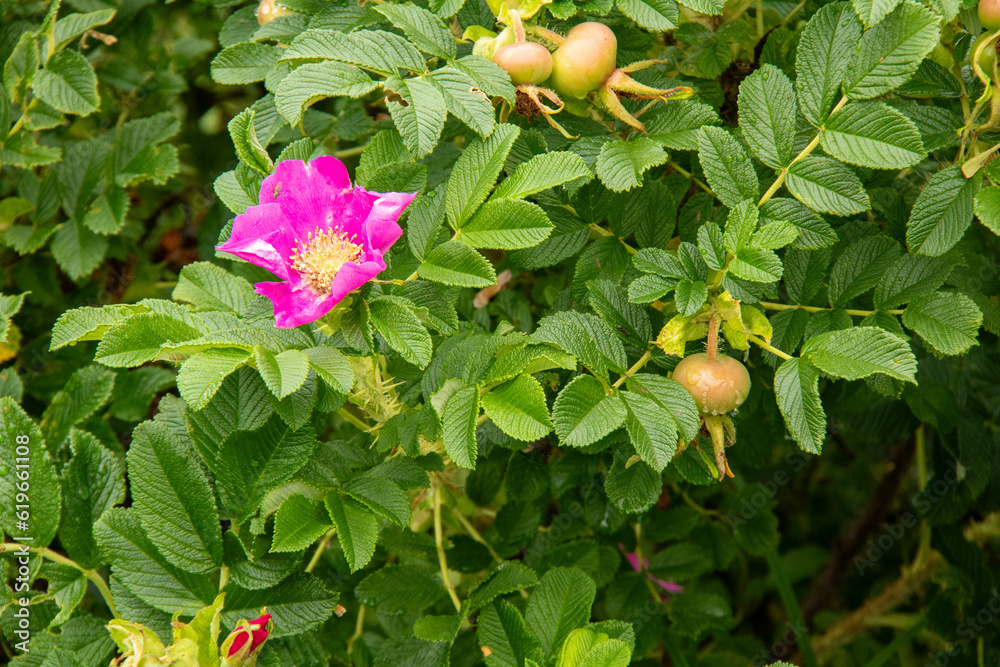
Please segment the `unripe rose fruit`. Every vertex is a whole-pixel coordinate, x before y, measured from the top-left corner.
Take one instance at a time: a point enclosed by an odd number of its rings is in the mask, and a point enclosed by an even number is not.
[[[553,55],[552,84],[561,95],[582,99],[591,92],[600,88],[616,68],[616,57],[617,41],[613,32],[605,25],[595,22],[587,22],[576,26],[569,31],[564,42]]]
[[[745,367],[738,361],[726,355],[718,355],[716,361],[710,361],[706,353],[696,353],[683,358],[673,371],[673,378],[686,388],[694,398],[700,412],[704,415],[718,415],[728,413],[740,406],[748,395],[751,385],[750,377]]]
[[[498,49],[493,57],[494,62],[508,72],[514,85],[538,83],[548,78],[552,72],[553,64],[553,58],[549,51],[540,44],[532,42],[523,42],[504,46]]]
[[[980,0],[978,11],[980,20],[984,28],[990,31],[994,31],[1000,28],[1000,0]]]
[[[271,21],[279,17],[294,14],[291,10],[281,5],[275,0],[261,0],[256,13],[257,22],[262,26]]]

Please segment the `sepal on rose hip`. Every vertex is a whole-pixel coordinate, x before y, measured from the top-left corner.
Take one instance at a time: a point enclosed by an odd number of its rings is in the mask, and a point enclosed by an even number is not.
[[[273,626],[270,614],[263,608],[258,618],[253,621],[241,620],[237,626],[222,645],[222,667],[254,667]]]
[[[681,86],[668,89],[659,89],[648,86],[637,81],[628,74],[626,68],[615,69],[597,92],[597,98],[607,111],[617,118],[637,130],[645,133],[645,126],[621,104],[620,97],[624,96],[630,99],[638,99],[659,100],[666,103],[672,100],[681,100],[690,98],[694,92],[692,88],[685,86]],[[656,61],[642,61],[642,63],[635,63],[629,71],[640,69],[637,65],[648,66]]]

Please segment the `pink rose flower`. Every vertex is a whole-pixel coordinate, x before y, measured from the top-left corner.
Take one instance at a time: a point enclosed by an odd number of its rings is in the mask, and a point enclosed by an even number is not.
[[[416,193],[379,193],[352,186],[345,166],[335,157],[323,156],[307,164],[299,160],[286,160],[277,164],[275,172],[263,180],[258,203],[236,217],[230,238],[217,248],[270,271],[282,281],[256,283],[255,291],[273,301],[276,327],[291,328],[314,321],[327,313],[350,292],[360,287],[386,268],[383,256],[402,234],[398,219]]]
[[[633,552],[625,554],[627,560],[636,572],[641,572],[646,570],[646,576],[653,582],[667,593],[677,594],[683,592],[683,587],[675,582],[667,581],[657,578],[648,572],[649,561],[643,557],[641,565],[637,553]],[[669,595],[661,594],[660,597],[664,600],[669,599]],[[619,546],[624,552],[624,547],[620,544]]]

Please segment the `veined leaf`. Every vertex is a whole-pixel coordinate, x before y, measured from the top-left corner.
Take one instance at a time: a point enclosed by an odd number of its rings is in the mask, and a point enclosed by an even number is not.
[[[327,493],[325,497],[326,508],[337,530],[337,537],[352,573],[362,569],[371,559],[374,554],[378,530],[376,516],[359,503],[348,497],[343,497],[335,490]]]
[[[978,344],[977,335],[984,316],[973,300],[964,294],[957,292],[937,292],[933,294],[918,296],[910,302],[903,314],[903,325],[916,332],[939,353],[947,355],[957,355],[965,353],[972,346]]]
[[[743,129],[744,136],[754,153],[767,165],[778,170],[786,166],[792,161],[795,131],[796,104],[792,83],[782,71],[773,65],[765,64],[744,79],[739,88],[739,126]]]
[[[334,96],[362,97],[376,88],[378,84],[361,70],[355,67],[334,61],[326,61],[317,63],[309,63],[296,68],[281,81],[275,96],[276,105],[281,114],[293,126],[299,124],[306,108],[321,99]]]
[[[278,63],[280,50],[270,44],[243,42],[223,49],[214,59],[211,66],[211,76],[217,83],[233,85],[247,84],[263,80]]]
[[[847,105],[829,118],[820,134],[823,149],[832,156],[847,163],[879,169],[903,169],[919,162],[926,154],[917,128],[910,119],[900,112],[881,102],[862,102]]]
[[[605,186],[614,192],[622,192],[639,186],[642,181],[643,174],[650,168],[665,163],[668,157],[665,151],[653,141],[645,137],[635,137],[628,141],[608,141],[602,147],[596,163],[596,173]]]
[[[442,437],[445,450],[455,463],[463,468],[474,469],[478,451],[475,434],[477,420],[479,413],[479,389],[475,386],[460,388],[447,401],[442,422]]]
[[[311,29],[299,34],[281,56],[281,61],[328,59],[340,61],[387,75],[394,74],[399,67],[415,72],[421,72],[425,67],[424,59],[413,45],[400,35],[379,30],[361,30],[349,33],[332,30]]]
[[[430,361],[432,350],[432,344],[429,333],[419,321],[412,310],[393,298],[382,298],[369,302],[371,320],[379,334],[407,361],[421,368],[425,367]]]
[[[496,387],[481,398],[482,406],[487,416],[505,433],[518,440],[529,442],[541,439],[552,430],[552,423],[549,416],[544,390],[538,380],[528,375],[520,375]]]
[[[856,53],[855,49],[862,35],[862,25],[846,3],[836,2],[824,5],[813,16],[801,33],[795,64],[797,76],[797,96],[800,110],[807,120],[815,127],[822,125],[834,103],[847,69]]]
[[[801,356],[826,373],[849,380],[855,380],[877,373],[882,373],[903,381],[915,383],[916,359],[906,341],[878,327],[857,327],[849,329],[828,332],[812,338],[802,347]]]
[[[620,396],[627,409],[626,428],[637,453],[654,471],[661,472],[668,465],[675,455],[678,442],[678,436],[676,423],[670,413],[659,403],[651,398],[638,393],[628,392],[621,392]]]
[[[494,108],[486,94],[479,90],[476,82],[465,73],[452,67],[444,67],[432,72],[427,79],[437,87],[443,98],[448,111],[484,138],[490,135],[496,125]]]
[[[591,607],[596,595],[596,587],[593,580],[579,568],[556,567],[547,571],[530,597],[527,607],[525,617],[528,626],[539,641],[545,655],[553,656],[565,637],[574,629],[583,625],[589,619]]]
[[[447,285],[482,288],[496,283],[496,273],[488,260],[476,251],[460,241],[450,241],[434,248],[428,253],[418,269],[419,276],[427,280]]]
[[[476,213],[461,229],[460,240],[476,248],[516,249],[533,247],[547,238],[552,231],[553,227],[546,214],[538,205],[524,200],[494,199],[482,205]]]
[[[581,156],[568,151],[559,151],[536,155],[526,162],[519,164],[512,174],[499,185],[493,195],[493,199],[520,199],[579,178],[591,178],[593,174]]]
[[[16,538],[33,538],[31,544],[37,546],[48,545],[55,535],[60,522],[61,488],[58,474],[39,429],[12,397],[4,396],[0,400],[0,459],[10,466],[8,474],[0,475],[0,526],[10,536]],[[14,469],[15,463],[25,466],[17,469],[27,473],[30,490],[30,517],[26,522],[18,517],[18,505],[24,504],[17,496],[26,490],[18,488],[19,483],[27,481],[19,478]],[[27,447],[29,452],[25,453],[23,447]]]
[[[555,431],[562,443],[569,446],[582,447],[596,442],[622,425],[626,417],[625,407],[618,396],[607,395],[597,379],[588,375],[580,375],[568,383],[555,399],[552,411],[552,419]]]
[[[698,141],[699,158],[706,177],[719,200],[727,206],[734,206],[744,199],[749,199],[756,202],[760,195],[759,182],[751,161],[737,141],[725,129],[708,126],[703,128]]]
[[[960,165],[953,165],[935,173],[921,192],[913,206],[907,225],[906,240],[911,252],[933,256],[940,256],[952,248],[961,239],[972,220],[976,193],[979,189],[982,178],[980,172],[967,180],[962,173]]]
[[[775,374],[774,384],[776,399],[790,433],[803,450],[815,454],[819,454],[826,435],[826,416],[821,403],[818,388],[819,371],[806,360],[798,358],[793,358],[782,362]]]
[[[317,501],[311,500],[300,494],[293,494],[283,501],[275,516],[271,552],[298,552],[308,547],[331,528],[330,519],[324,506]]]
[[[507,124],[498,125],[489,138],[481,142],[472,142],[457,160],[448,181],[446,196],[446,210],[449,222],[456,228],[460,227],[469,220],[492,190],[514,142],[520,132],[518,127]]]
[[[422,158],[433,150],[446,120],[447,112],[445,100],[440,91],[433,83],[420,77],[401,79],[397,77],[390,77],[384,84],[385,88],[395,93],[400,99],[390,98],[388,104],[390,113],[407,147],[415,158]]]
[[[646,29],[655,32],[666,32],[674,29],[679,22],[679,8],[674,0],[616,0],[615,4],[624,14]]]
[[[836,215],[848,215],[865,211],[870,208],[868,196],[856,174],[841,163],[828,158],[809,156],[791,165],[786,180],[788,188],[802,203],[816,211]]]
[[[432,55],[447,59],[455,57],[456,51],[455,38],[433,13],[421,7],[410,4],[384,4],[373,8],[381,13],[394,25],[402,29],[406,35],[420,50]]]

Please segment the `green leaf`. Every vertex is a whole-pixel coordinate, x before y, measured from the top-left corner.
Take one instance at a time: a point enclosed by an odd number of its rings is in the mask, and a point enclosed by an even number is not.
[[[211,76],[217,83],[227,85],[240,85],[263,81],[278,64],[280,52],[276,47],[268,44],[260,43],[242,42],[223,49],[213,60],[211,66]]]
[[[779,281],[783,273],[783,268],[781,260],[773,251],[751,248],[743,248],[737,252],[735,258],[731,261],[729,269],[730,273],[739,278],[753,282],[766,283]]]
[[[205,310],[223,310],[243,315],[253,291],[253,286],[245,279],[234,275],[216,265],[209,262],[197,262],[186,265],[182,268],[172,295],[174,300],[190,303],[197,308]]]
[[[606,394],[599,381],[591,375],[580,375],[572,380],[564,387],[555,400],[552,411],[552,421],[560,442],[568,446],[582,447],[596,442],[622,425],[626,418],[625,407],[619,397]]]
[[[332,30],[311,29],[299,34],[281,56],[281,61],[328,59],[339,61],[388,75],[395,74],[398,67],[420,73],[425,68],[424,59],[414,46],[402,36],[381,30],[361,30],[349,33]]]
[[[443,128],[448,113],[445,99],[437,86],[429,80],[418,77],[406,79],[392,77],[384,83],[385,89],[394,92],[395,96],[389,98],[388,105],[391,116],[407,147],[413,156],[419,159],[433,151]]]
[[[430,361],[433,348],[430,336],[411,309],[391,297],[369,301],[371,320],[379,334],[408,362],[421,368],[425,367]]]
[[[409,499],[398,485],[390,479],[380,476],[375,471],[352,478],[343,488],[346,493],[369,508],[374,512],[400,526],[406,526],[411,521],[410,504]]]
[[[949,256],[931,257],[909,254],[903,254],[883,274],[877,283],[873,299],[875,307],[881,310],[895,308],[918,296],[931,293],[941,287],[954,270],[954,260]]]
[[[194,355],[183,362],[177,377],[177,385],[182,397],[191,409],[199,410],[205,407],[219,389],[226,377],[250,360],[251,354],[244,350],[229,348],[211,348]]]
[[[753,201],[744,200],[732,207],[726,220],[723,241],[725,249],[729,254],[735,254],[740,250],[747,246],[758,225],[759,211]]]
[[[975,213],[982,223],[992,231],[995,235],[1000,235],[1000,187],[991,185],[983,188],[976,194],[974,207]]]
[[[326,508],[337,530],[337,537],[352,574],[366,566],[374,554],[378,532],[376,516],[362,505],[348,497],[343,497],[336,491],[329,491],[325,497]]]
[[[620,396],[627,409],[626,428],[637,453],[655,472],[661,472],[668,465],[675,455],[678,442],[678,436],[676,424],[671,415],[660,403],[642,394],[630,392],[621,392]]]
[[[446,209],[448,220],[455,228],[459,228],[470,219],[491,191],[513,145],[521,130],[515,126],[507,124],[498,125],[488,138],[482,141],[472,141],[455,163],[448,181],[446,196]]]
[[[349,394],[353,386],[355,378],[353,369],[350,363],[340,351],[334,348],[324,346],[310,348],[303,350],[308,359],[311,368],[329,387],[342,394]]]
[[[451,67],[444,67],[430,73],[428,80],[437,87],[443,98],[448,111],[484,138],[491,134],[495,126],[495,110],[486,94],[480,91],[476,82],[466,73]]]
[[[665,32],[673,30],[679,22],[679,10],[674,0],[616,0],[615,4],[625,15],[632,19],[642,27],[653,32]]]
[[[96,568],[104,564],[94,536],[94,525],[104,511],[125,500],[125,483],[123,466],[117,457],[91,434],[74,430],[71,442],[73,456],[62,470],[62,509],[59,529],[60,543],[70,557],[83,567]]]
[[[196,329],[163,313],[150,312],[133,316],[127,320],[112,325],[103,336],[95,354],[95,360],[105,365],[113,367],[135,367],[157,358],[163,344],[186,341],[200,337],[201,333]]]
[[[287,350],[276,355],[258,345],[254,347],[253,355],[256,368],[270,391],[276,398],[281,399],[295,392],[305,383],[310,367],[309,358],[300,350]]]
[[[689,316],[698,312],[707,299],[708,295],[708,289],[706,283],[702,281],[692,281],[688,279],[682,279],[677,284],[675,290],[675,303],[678,311],[683,315]]]
[[[487,58],[474,55],[469,55],[450,62],[450,65],[468,75],[476,84],[478,88],[491,97],[500,97],[509,103],[515,103],[515,89],[507,72]]]
[[[62,492],[55,466],[51,460],[40,430],[17,403],[8,395],[0,399],[0,458],[8,468],[8,472],[0,477],[0,525],[5,533],[15,538],[30,537],[32,546],[41,547],[48,545],[54,537],[59,524]],[[18,516],[18,505],[24,505],[17,495],[26,491],[17,485],[28,482],[30,493],[30,514],[27,520]]]
[[[115,381],[114,372],[97,364],[78,369],[70,376],[62,389],[53,396],[43,414],[41,429],[45,439],[54,454],[69,435],[71,428],[89,417],[110,400]]]
[[[52,253],[62,269],[74,280],[78,280],[92,273],[104,258],[108,247],[108,242],[104,237],[97,235],[77,221],[71,220],[63,223],[54,236],[51,246]]]
[[[477,633],[480,644],[490,648],[492,654],[485,659],[488,667],[523,667],[527,665],[526,658],[533,656],[537,665],[544,662],[539,643],[531,634],[523,617],[517,607],[503,600],[497,600],[484,608],[477,621]]]
[[[580,178],[592,178],[593,174],[583,158],[578,154],[567,151],[558,151],[536,155],[526,162],[519,164],[512,174],[499,184],[493,196],[494,199],[520,199]]]
[[[525,615],[526,622],[531,631],[538,640],[545,655],[549,657],[554,656],[565,637],[574,629],[583,625],[589,620],[591,607],[596,595],[596,587],[593,580],[582,570],[575,568],[555,567],[547,571],[529,599]]]
[[[709,183],[720,201],[727,206],[734,206],[744,199],[749,199],[756,202],[760,195],[759,182],[752,163],[741,146],[726,129],[708,126],[703,128],[698,140],[699,160]]]
[[[497,279],[495,271],[489,261],[479,253],[460,241],[450,241],[434,248],[429,252],[418,269],[418,275],[427,280],[447,285],[481,288],[495,284]]]
[[[534,571],[519,561],[504,561],[498,565],[496,570],[484,581],[471,591],[464,605],[464,610],[470,613],[493,602],[498,597],[524,589],[531,588],[538,584],[538,578]]]
[[[121,188],[114,187],[104,194],[100,195],[89,207],[84,217],[84,225],[92,231],[101,235],[112,235],[118,233],[123,228],[130,205],[130,200],[127,191]]]
[[[762,226],[751,238],[749,244],[750,247],[760,249],[780,249],[794,242],[799,237],[799,230],[793,223],[782,221],[773,221]]]
[[[940,34],[939,19],[933,12],[910,0],[903,0],[898,7],[875,26],[865,31],[858,45],[860,50],[851,58],[843,83],[843,90],[848,97],[856,99],[869,99],[883,95],[909,80],[921,62],[938,43]]]
[[[803,450],[810,453],[819,454],[826,435],[826,416],[821,403],[818,388],[819,371],[805,359],[793,358],[782,362],[775,374],[774,387],[778,406],[785,420],[789,432]]]
[[[682,150],[697,150],[700,128],[707,125],[720,125],[722,120],[711,106],[691,100],[679,100],[655,109],[643,118],[650,139],[667,147]]]
[[[697,406],[691,394],[677,381],[658,375],[640,373],[629,378],[628,387],[633,393],[650,397],[666,410],[679,428],[682,437],[689,442],[697,439],[700,428],[700,417]]]
[[[418,259],[423,261],[428,253],[434,248],[438,241],[445,217],[445,205],[444,186],[440,185],[434,190],[418,196],[408,208],[406,236],[409,248]]]
[[[532,247],[540,243],[550,235],[553,226],[542,208],[531,202],[513,199],[494,199],[483,204],[476,213],[461,229],[460,239],[474,248],[516,249]]]
[[[794,199],[773,197],[763,204],[760,208],[760,213],[763,218],[763,224],[771,224],[775,222],[786,222],[795,226],[798,231],[798,236],[792,247],[811,250],[827,247],[836,243],[838,239],[837,235],[828,222],[806,206]]]
[[[616,192],[623,192],[639,186],[642,182],[643,174],[650,168],[667,162],[668,157],[664,149],[648,138],[638,136],[629,141],[612,140],[604,143],[596,161],[596,172],[602,183],[609,189]]]
[[[845,73],[856,53],[855,48],[862,36],[862,26],[845,2],[828,3],[820,8],[802,31],[796,53],[797,93],[799,107],[803,115],[813,126],[818,127],[823,124],[837,96]]]
[[[410,4],[383,4],[373,8],[384,15],[392,24],[401,29],[415,46],[426,53],[445,59],[455,58],[456,53],[455,39],[451,32],[445,27],[435,15],[426,9]]]
[[[861,19],[865,26],[869,28],[877,24],[894,9],[899,4],[900,0],[852,0],[853,7],[859,18]]]
[[[174,566],[159,552],[143,530],[137,509],[113,508],[104,513],[95,525],[95,536],[105,560],[112,564],[112,574],[120,580],[128,591],[148,605],[171,614],[179,610],[190,617],[212,602],[217,592],[214,580],[203,574],[192,574]]]
[[[551,343],[579,359],[582,364],[598,375],[607,378],[609,369],[620,373],[624,372],[627,361],[624,348],[617,331],[612,326],[595,316],[572,311],[556,312],[542,319],[534,336],[535,342]]]
[[[618,328],[619,332],[638,341],[649,341],[653,336],[652,326],[649,317],[644,309],[628,302],[626,290],[609,280],[593,280],[587,282],[587,286],[591,307],[607,322]]]
[[[910,251],[919,254],[933,256],[943,255],[960,241],[972,220],[975,198],[981,184],[981,174],[977,173],[973,178],[966,179],[962,173],[960,165],[953,165],[933,174],[914,204],[907,224],[906,239]]]
[[[793,195],[804,204],[815,211],[837,215],[848,215],[865,211],[870,208],[868,196],[856,174],[843,164],[832,159],[813,156],[809,156],[791,165],[786,180],[786,185]]]
[[[833,157],[850,164],[880,169],[900,169],[914,165],[926,156],[918,129],[910,119],[900,112],[881,102],[861,102],[847,105],[829,118],[820,134],[823,150]]]
[[[828,283],[829,302],[835,306],[841,306],[872,289],[900,255],[900,248],[895,240],[883,235],[877,235],[859,239],[846,247],[838,258],[831,271]]]
[[[437,602],[445,593],[442,583],[432,574],[433,570],[415,565],[401,564],[386,566],[367,576],[355,587],[355,596],[364,604],[372,606],[382,613],[398,613],[415,614]]]
[[[719,632],[724,632],[730,628],[733,623],[732,612],[724,598],[714,593],[692,591],[687,594],[678,596],[673,600],[668,613],[673,631],[690,638],[696,639],[706,632],[714,631]]]
[[[938,352],[945,355],[957,355],[965,353],[972,346],[978,344],[977,335],[983,320],[982,313],[973,300],[964,294],[956,292],[937,292],[933,294],[919,296],[912,299],[903,314],[902,320],[904,325],[917,333]]]
[[[474,469],[478,450],[475,434],[480,405],[478,386],[460,388],[447,400],[442,421],[442,436],[444,449],[456,464],[467,469]]]
[[[275,516],[274,525],[274,533],[270,550],[272,553],[281,552],[298,552],[303,550],[332,528],[325,507],[317,501],[308,499],[303,494],[293,494],[283,501]]]
[[[218,568],[222,561],[222,541],[214,495],[205,475],[189,448],[170,432],[166,425],[158,422],[145,422],[134,429],[127,458],[131,493],[134,507],[149,538],[168,561],[177,567],[193,573],[208,573]]]
[[[334,61],[305,64],[295,69],[282,80],[278,87],[275,97],[275,103],[280,113],[293,127],[299,123],[306,108],[321,99],[334,96],[361,97],[375,89],[379,85],[360,69]]]
[[[725,6],[724,0],[685,0],[681,3],[700,13],[708,15],[717,15],[721,14]]]
[[[744,79],[739,88],[739,125],[747,142],[755,154],[766,164],[780,170],[791,162],[794,152],[796,105],[792,83],[782,71],[773,65],[765,64]]]
[[[32,86],[35,93],[41,101],[64,113],[86,116],[97,110],[100,100],[97,89],[97,77],[90,62],[77,51],[66,50],[55,54],[48,60],[43,69],[35,74]]]
[[[87,13],[74,13],[56,21],[53,30],[56,51],[61,50],[71,42],[95,27],[109,23],[114,18],[116,11],[112,9],[103,9]]]
[[[242,522],[257,509],[268,492],[286,482],[305,465],[317,445],[316,436],[311,427],[304,427],[297,430],[290,428],[277,416],[273,414],[263,425],[239,424],[241,430],[235,430],[219,445],[217,459],[226,463],[217,468],[216,483],[223,507],[229,516]],[[266,390],[263,394],[266,400]]]
[[[269,155],[261,143],[257,135],[254,124],[254,110],[248,108],[233,118],[227,126],[238,158],[246,165],[262,176],[266,176],[274,171],[274,165]]]
[[[241,620],[258,618],[262,607],[267,607],[268,612],[272,614],[273,628],[269,637],[273,639],[306,633],[322,625],[333,615],[339,595],[328,591],[320,581],[311,575],[304,573],[289,578],[275,587],[262,590],[245,590],[231,583],[226,588],[226,599],[222,619],[224,626],[231,629]]]
[[[903,381],[915,383],[916,360],[907,342],[879,327],[856,327],[850,329],[831,331],[811,338],[802,348],[801,357],[809,361],[818,368],[828,374],[850,380],[860,379],[876,373],[882,373]]]
[[[529,442],[539,440],[552,430],[552,423],[549,416],[544,390],[538,380],[528,375],[520,375],[496,387],[481,398],[482,407],[488,417],[506,434],[518,440]]]

